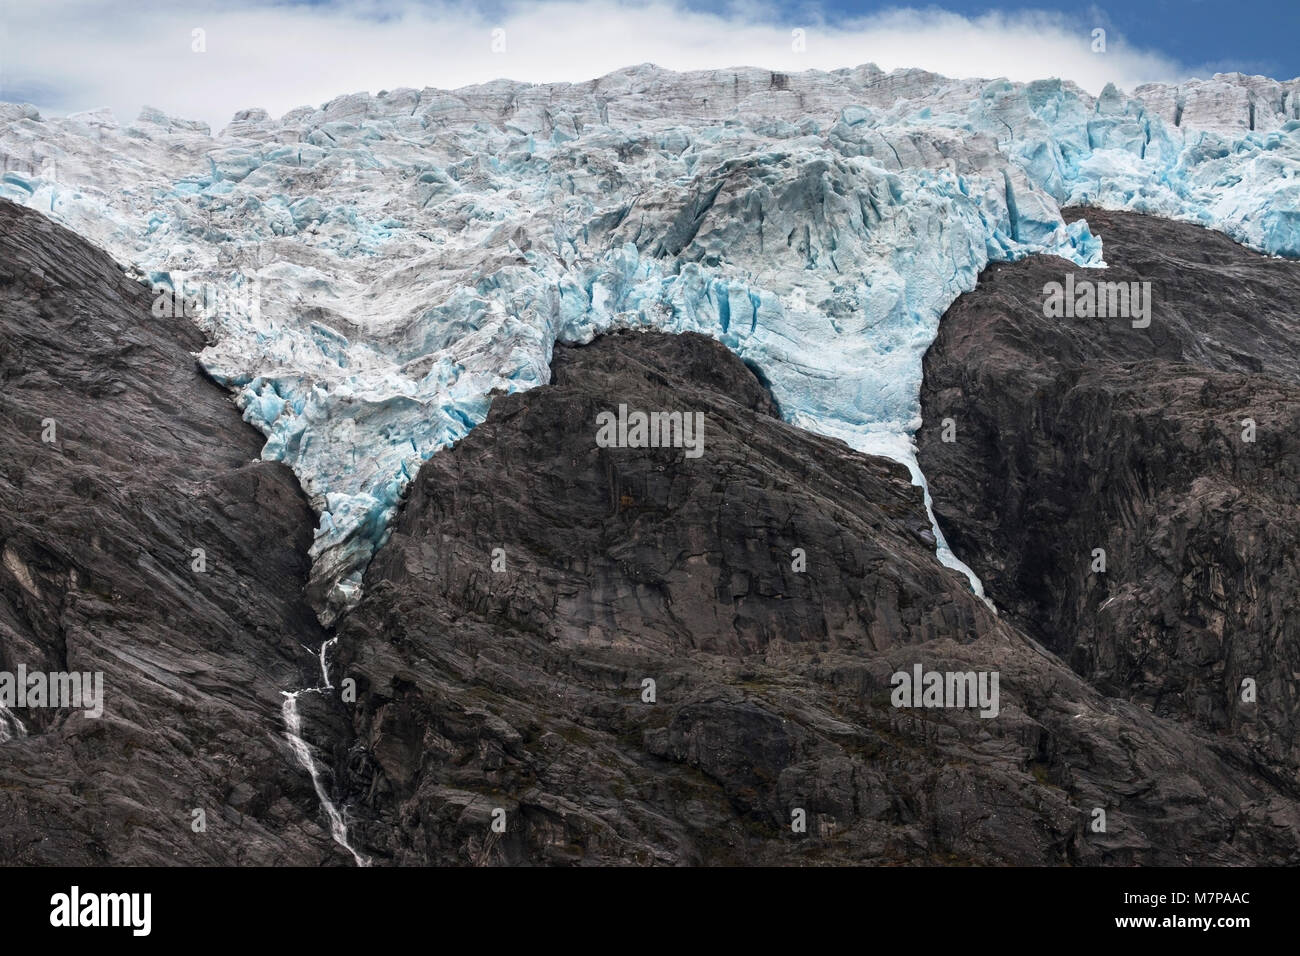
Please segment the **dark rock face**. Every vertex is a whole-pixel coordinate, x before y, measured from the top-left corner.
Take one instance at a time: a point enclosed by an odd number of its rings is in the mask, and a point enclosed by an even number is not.
[[[1244,742],[1205,736],[1129,702],[1106,699],[1041,647],[993,615],[932,553],[921,496],[902,468],[781,423],[751,373],[723,347],[700,336],[623,333],[555,352],[553,385],[497,399],[487,421],[456,446],[425,463],[388,541],[368,571],[365,599],[340,628],[338,666],[358,684],[354,739],[335,750],[346,797],[358,816],[352,836],[382,863],[1092,863],[1283,862],[1300,860],[1300,810],[1290,793],[1249,772]],[[598,448],[597,415],[622,403],[632,409],[704,413],[705,453],[692,460],[679,449]],[[999,714],[891,706],[891,673],[926,669],[998,672]],[[1106,832],[1093,832],[1094,808],[1107,812]],[[806,813],[807,833],[792,831],[796,810]],[[796,548],[806,550],[806,571],[794,570]]]
[[[103,672],[103,717],[87,718],[80,709],[15,709],[28,734],[0,743],[0,864],[316,863],[343,859],[322,826],[316,794],[281,739],[281,690],[319,682],[311,649],[324,639],[302,597],[313,516],[290,471],[258,460],[261,437],[243,422],[223,391],[200,374],[191,352],[203,347],[202,336],[187,319],[154,319],[151,295],[101,252],[35,213],[0,200],[0,670]],[[194,832],[195,809],[204,810],[206,832]],[[204,550],[205,572],[193,571],[196,547]]]
[[[623,333],[555,352],[552,386],[496,399],[487,423],[425,464],[368,575],[362,604],[340,622],[331,670],[338,691],[300,696],[306,738],[323,746],[322,775],[363,853],[388,864],[994,863],[1077,864],[1300,863],[1300,820],[1286,679],[1294,663],[1295,453],[1297,346],[1292,318],[1267,304],[1294,301],[1295,264],[1268,262],[1197,230],[1089,213],[1104,228],[1112,263],[1191,284],[1159,298],[1149,338],[1099,339],[1094,327],[1021,316],[1039,260],[998,269],[950,314],[929,357],[922,453],[945,529],[1005,610],[999,618],[935,557],[921,496],[901,467],[782,423],[759,379],[725,348],[701,336]],[[0,201],[0,670],[103,672],[105,714],[96,720],[71,709],[18,710],[27,735],[0,739],[0,863],[353,863],[331,838],[311,781],[283,741],[282,691],[321,683],[316,651],[326,637],[303,599],[313,515],[287,469],[257,460],[261,440],[192,360],[202,339],[186,320],[155,320],[149,293],[95,249],[35,214]],[[917,667],[997,676],[996,709],[894,707],[891,676]],[[598,414],[641,410],[703,415],[703,451],[598,445]],[[1100,595],[1058,543],[1095,540],[1110,559]],[[942,416],[958,420],[958,442],[936,444],[927,437]],[[1256,676],[1258,703],[1233,703],[1239,676]],[[1248,412],[1259,422],[1256,443],[1232,444]],[[1241,316],[1209,319],[1204,311],[1228,300]]]
[[[1300,265],[1246,251],[1221,235],[1184,224],[1088,209],[1078,210],[1103,237],[1109,268],[1102,277],[1055,259],[1035,258],[986,270],[977,289],[954,303],[925,359],[920,461],[933,491],[937,518],[957,553],[977,571],[1005,618],[1061,656],[1101,691],[1247,745],[1252,771],[1295,791],[1300,755],[1296,678],[1300,671]],[[1134,328],[1128,319],[1044,318],[1044,285],[1069,271],[1080,279],[1150,283],[1154,305],[1149,329]],[[955,442],[942,441],[942,422],[955,422]],[[1094,549],[1105,549],[1105,572],[1094,571]],[[1255,683],[1255,701],[1242,700],[1247,679]]]

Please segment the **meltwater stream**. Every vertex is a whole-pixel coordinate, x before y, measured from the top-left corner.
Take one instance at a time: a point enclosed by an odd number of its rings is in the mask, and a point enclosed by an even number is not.
[[[370,860],[355,849],[349,841],[347,827],[341,812],[328,796],[310,746],[302,736],[301,718],[297,704],[299,695],[305,693],[322,693],[333,689],[328,673],[327,656],[329,647],[336,642],[336,637],[322,643],[319,654],[323,682],[321,686],[281,692],[285,699],[281,710],[286,728],[285,737],[300,765],[308,772],[321,805],[327,815],[333,840],[350,852],[358,866],[370,866]]]

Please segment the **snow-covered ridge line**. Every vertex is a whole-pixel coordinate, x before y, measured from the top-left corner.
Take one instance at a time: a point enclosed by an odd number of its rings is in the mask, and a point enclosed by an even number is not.
[[[356,598],[362,572],[418,464],[483,420],[492,389],[518,390],[545,383],[554,341],[585,341],[613,326],[695,330],[714,336],[763,370],[790,421],[916,466],[909,435],[918,425],[921,360],[943,312],[989,262],[1049,251],[1085,266],[1102,266],[1100,243],[1082,223],[1064,224],[1059,206],[1088,203],[1199,222],[1267,253],[1300,256],[1300,83],[1237,75],[1092,97],[1070,83],[951,80],[919,71],[852,70],[783,74],[749,68],[678,74],[641,65],[583,84],[488,84],[457,91],[411,90],[349,95],[272,120],[261,110],[242,111],[220,136],[149,109],[125,128],[103,113],[46,120],[30,107],[0,105],[0,194],[42,210],[168,286],[182,273],[212,290],[202,320],[216,341],[200,358],[269,438],[263,456],[289,462],[322,516],[313,551],[313,584],[326,621]]]

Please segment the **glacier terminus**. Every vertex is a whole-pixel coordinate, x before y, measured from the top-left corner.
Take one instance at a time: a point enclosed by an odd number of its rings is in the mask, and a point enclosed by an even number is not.
[[[147,108],[127,126],[105,111],[44,118],[33,106],[0,104],[1,196],[40,210],[137,268],[162,297],[161,321],[199,321],[212,341],[198,359],[267,438],[262,456],[291,466],[320,516],[313,549],[313,596],[325,624],[357,600],[363,572],[421,463],[484,420],[492,395],[545,384],[555,342],[583,343],[614,327],[702,332],[724,343],[761,375],[789,422],[906,464],[919,485],[912,435],[920,424],[921,360],[946,309],[990,263],[1050,253],[1083,268],[1105,268],[1102,245],[1084,221],[1066,224],[1059,209],[1072,204],[1148,213],[1210,227],[1266,254],[1300,257],[1300,82],[1235,75],[1093,95],[1066,81],[955,80],[912,69],[885,73],[874,67],[784,74],[753,68],[677,74],[644,64],[587,82],[537,85],[500,81],[453,91],[405,89],[344,96],[273,119],[260,109],[244,110],[221,132]],[[935,529],[939,559],[976,581]]]

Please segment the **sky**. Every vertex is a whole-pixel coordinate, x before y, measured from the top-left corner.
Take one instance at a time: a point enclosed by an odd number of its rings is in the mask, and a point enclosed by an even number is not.
[[[319,105],[341,93],[427,86],[451,88],[502,78],[531,82],[581,81],[645,61],[678,70],[748,65],[784,71],[849,67],[871,62],[885,69],[914,66],[951,76],[1032,80],[1058,75],[1096,93],[1109,81],[1128,91],[1138,84],[1239,71],[1288,79],[1300,75],[1300,0],[1130,0],[1094,5],[1049,0],[993,3],[958,0],[911,6],[862,0],[660,0],[334,0],[307,2],[156,0],[0,0],[0,100],[31,103],[52,115],[108,106],[123,123],[134,119],[144,104],[222,128],[239,108],[262,107],[275,116],[302,105]]]

